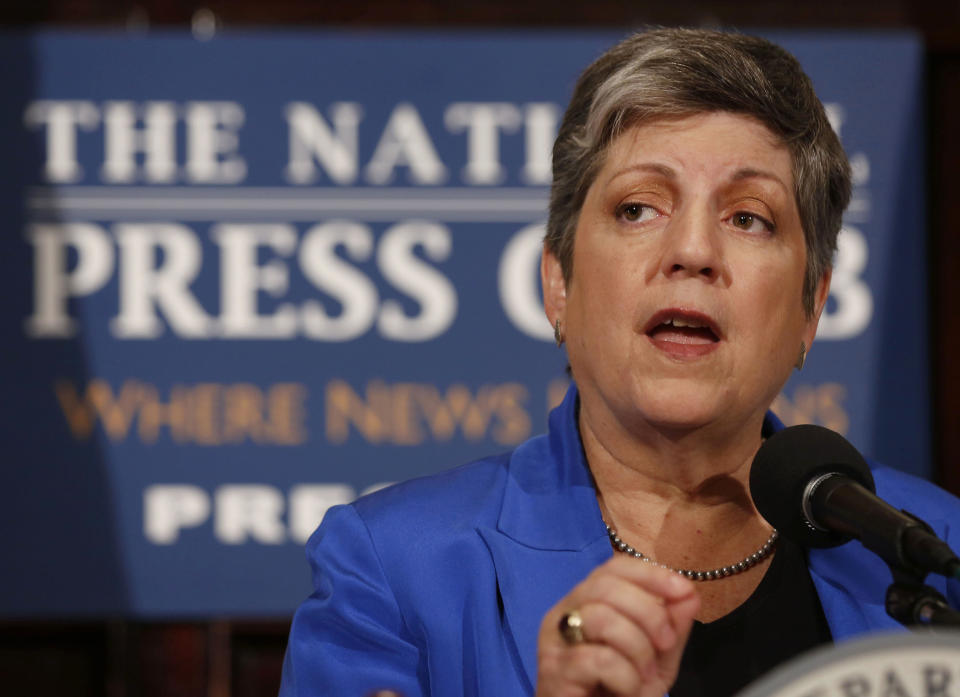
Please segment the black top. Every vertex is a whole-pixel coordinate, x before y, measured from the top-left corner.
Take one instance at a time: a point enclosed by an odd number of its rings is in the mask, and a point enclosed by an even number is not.
[[[830,630],[808,569],[804,549],[780,537],[777,544],[776,552],[764,577],[752,595],[730,614],[706,624],[695,622],[683,656],[678,678],[669,697],[726,697],[735,694],[776,666],[805,651],[832,640]],[[723,583],[719,580],[705,583]]]

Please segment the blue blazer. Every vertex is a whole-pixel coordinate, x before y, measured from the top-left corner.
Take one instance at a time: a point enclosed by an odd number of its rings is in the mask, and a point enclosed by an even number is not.
[[[548,435],[533,438],[509,454],[485,459],[441,474],[401,484],[330,510],[306,547],[314,578],[314,591],[294,615],[283,671],[281,696],[365,697],[378,689],[393,689],[405,695],[505,697],[533,695],[537,672],[536,655],[538,629],[545,612],[593,569],[612,556],[576,426],[576,391],[572,388],[563,404],[551,414]],[[855,541],[837,548],[809,551],[809,568],[835,641],[866,632],[901,628],[884,610],[884,598],[891,576],[886,564]],[[875,469],[878,494],[892,504],[922,516],[955,550],[960,522],[960,501],[929,483],[889,469]],[[933,577],[927,580],[955,603],[960,602],[960,584]],[[784,427],[771,415],[767,427]]]

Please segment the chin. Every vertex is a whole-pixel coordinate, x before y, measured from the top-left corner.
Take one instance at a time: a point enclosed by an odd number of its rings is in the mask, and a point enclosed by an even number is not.
[[[656,413],[644,415],[643,422],[661,432],[674,433],[685,433],[708,425],[716,420],[709,415],[693,413],[687,411],[672,413]]]
[[[686,431],[707,425],[720,419],[729,412],[729,400],[725,400],[700,386],[698,389],[669,389],[653,390],[647,388],[637,395],[634,405],[639,421],[653,426],[659,429]]]

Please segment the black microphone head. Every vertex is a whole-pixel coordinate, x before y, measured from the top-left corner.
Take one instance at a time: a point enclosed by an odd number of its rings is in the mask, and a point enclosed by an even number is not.
[[[833,547],[847,542],[850,538],[841,534],[817,529],[808,522],[804,514],[804,492],[809,482],[822,475],[832,473],[843,474],[875,493],[875,484],[867,463],[858,451],[844,438],[832,430],[820,426],[807,424],[786,428],[770,437],[762,444],[753,461],[750,476],[750,489],[755,506],[763,517],[786,538],[805,546],[816,547]]]

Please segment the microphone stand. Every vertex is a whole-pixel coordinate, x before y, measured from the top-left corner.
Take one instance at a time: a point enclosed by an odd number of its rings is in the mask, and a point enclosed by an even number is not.
[[[913,555],[905,552],[914,546],[927,544],[925,538],[918,539],[910,534],[918,528],[908,528],[898,539],[895,553],[889,556],[881,555],[888,563],[894,582],[888,587],[885,600],[885,609],[890,616],[907,627],[960,627],[960,614],[949,606],[945,597],[934,588],[924,583],[929,571],[921,566],[912,562]],[[919,529],[935,536],[934,531],[930,525],[909,511],[900,511],[919,524]],[[948,578],[958,572],[948,558],[943,565]],[[944,549],[948,555],[953,555],[944,544]]]
[[[886,594],[885,607],[888,614],[894,619],[908,627],[960,627],[960,613],[950,608],[944,596],[931,586],[922,582],[927,575],[895,565],[889,564],[895,582],[889,586]]]

